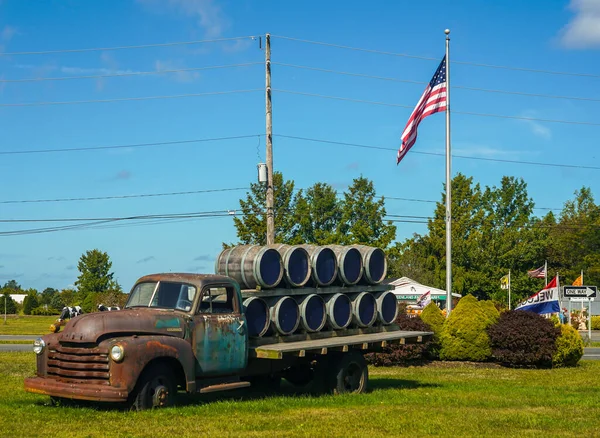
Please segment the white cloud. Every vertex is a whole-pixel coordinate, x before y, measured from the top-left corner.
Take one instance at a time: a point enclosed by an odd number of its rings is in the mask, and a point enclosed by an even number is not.
[[[207,38],[216,38],[221,36],[224,30],[230,26],[230,22],[223,12],[220,6],[213,0],[136,0],[140,3],[159,12],[166,4],[168,8],[186,16],[196,19],[198,24],[204,31]]]
[[[528,120],[527,118],[534,118],[539,117],[538,113],[533,110],[528,110],[523,112],[522,116],[526,118],[522,119],[521,118],[522,123],[526,124],[530,129],[533,134],[538,137],[545,139],[552,139],[552,133],[550,129],[545,125],[535,120]]]
[[[600,47],[600,0],[570,0],[569,9],[575,11],[575,15],[561,30],[559,34],[561,44],[565,47],[579,49],[596,47]]]
[[[167,76],[174,78],[174,80],[178,82],[187,83],[192,82],[200,78],[200,73],[197,71],[179,71],[174,73],[168,73]],[[165,60],[166,61],[156,60],[155,63],[155,68],[157,72],[173,70],[186,69],[181,63]]]

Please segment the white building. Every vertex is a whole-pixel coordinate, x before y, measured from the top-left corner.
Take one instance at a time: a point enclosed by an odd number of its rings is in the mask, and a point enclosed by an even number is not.
[[[429,291],[431,294],[431,300],[435,302],[440,308],[444,309],[447,296],[447,291],[421,284],[407,277],[402,277],[387,283],[394,286],[395,288],[392,292],[395,294],[398,301],[406,302],[408,304],[416,304],[416,303],[420,296]],[[452,293],[452,298],[461,298],[462,296],[457,293]]]

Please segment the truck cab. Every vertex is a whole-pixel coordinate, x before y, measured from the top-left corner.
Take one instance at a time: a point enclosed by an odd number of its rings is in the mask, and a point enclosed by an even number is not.
[[[169,405],[178,388],[191,392],[198,390],[198,382],[210,383],[212,378],[232,376],[230,386],[239,382],[238,374],[248,366],[248,338],[239,285],[232,278],[217,275],[179,274],[168,273],[144,276],[133,285],[126,307],[122,311],[85,314],[68,321],[62,332],[44,336],[36,342],[37,364],[37,377],[25,379],[25,390],[50,395],[55,401],[65,398],[97,401],[128,402],[138,408]]]

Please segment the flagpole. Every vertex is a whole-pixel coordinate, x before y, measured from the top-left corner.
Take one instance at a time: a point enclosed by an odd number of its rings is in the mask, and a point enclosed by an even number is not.
[[[445,48],[446,76],[446,273],[447,309],[447,317],[449,317],[452,309],[452,282],[451,237],[451,147],[450,116],[450,69],[449,54],[450,30],[446,28],[445,33],[446,37]]]
[[[547,279],[547,260],[545,260],[544,273],[545,275],[544,279],[545,277],[545,282],[544,286],[546,286],[548,284]]]
[[[508,309],[511,310],[511,271],[509,268],[508,279]]]

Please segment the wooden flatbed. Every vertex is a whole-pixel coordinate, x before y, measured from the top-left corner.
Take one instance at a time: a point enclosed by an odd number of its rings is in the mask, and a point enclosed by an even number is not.
[[[398,330],[383,331],[325,338],[301,340],[286,342],[269,343],[261,345],[255,345],[250,347],[250,353],[251,357],[266,359],[281,359],[285,356],[289,356],[304,357],[308,354],[313,354],[324,355],[331,351],[346,352],[350,349],[358,349],[365,352],[378,350],[391,344],[396,344],[419,343],[427,340],[434,334],[430,332],[405,331]]]

